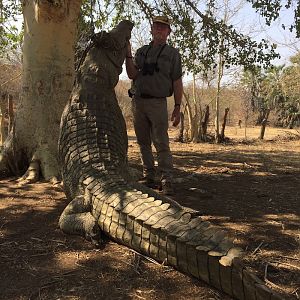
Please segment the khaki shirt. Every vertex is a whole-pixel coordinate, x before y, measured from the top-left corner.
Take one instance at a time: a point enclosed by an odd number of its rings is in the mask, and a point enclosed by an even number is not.
[[[173,93],[173,82],[182,77],[182,72],[181,57],[178,50],[173,47],[169,45],[161,45],[153,47],[151,42],[150,45],[146,45],[137,50],[135,57],[135,64],[139,71],[138,75],[134,81],[134,88],[136,96],[144,96],[142,95],[152,96],[156,98],[162,98],[171,96]],[[143,73],[143,69],[144,63],[151,63],[155,64],[156,60],[159,71],[153,70],[153,75],[146,74],[145,76]],[[160,50],[164,47],[162,51]]]

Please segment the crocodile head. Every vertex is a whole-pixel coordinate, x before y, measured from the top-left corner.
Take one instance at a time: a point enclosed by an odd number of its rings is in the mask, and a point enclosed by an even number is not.
[[[133,23],[127,20],[122,20],[115,28],[108,32],[104,31],[94,34],[91,40],[92,43],[86,48],[85,55],[82,59],[82,63],[80,63],[76,77],[76,84],[88,90],[93,90],[94,93],[114,88],[118,81],[122,71],[122,67],[126,54],[127,43],[131,36],[131,31],[133,27]]]
[[[96,33],[92,39],[93,42],[96,47],[101,49],[115,66],[118,70],[120,75],[122,71],[122,65],[124,61],[126,55],[126,51],[127,43],[131,37],[131,31],[134,25],[131,21],[123,20],[113,29],[109,32],[103,31]]]

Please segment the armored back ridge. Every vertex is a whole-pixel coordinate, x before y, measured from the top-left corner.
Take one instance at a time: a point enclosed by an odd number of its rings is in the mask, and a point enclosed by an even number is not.
[[[221,228],[216,227],[203,220],[193,211],[183,207],[176,202],[164,197],[145,187],[136,183],[129,183],[127,173],[127,137],[125,123],[114,92],[125,56],[127,43],[133,24],[128,21],[122,21],[116,28],[109,32],[102,32],[95,35],[78,72],[71,96],[62,116],[59,144],[59,156],[66,195],[71,201],[62,214],[59,221],[60,228],[66,233],[82,235],[99,245],[103,233],[111,239],[136,250],[161,262],[165,262],[181,271],[204,281],[238,299],[281,299],[277,295],[246,269],[238,258],[242,253],[241,249],[234,247],[232,241]]]
[[[73,90],[70,99],[62,115],[59,145],[59,155],[66,195],[71,199],[82,192],[78,190],[83,188],[81,184],[88,171],[98,176],[104,172],[113,173],[117,171],[126,172],[127,168],[127,136],[125,122],[117,102],[114,88],[118,81],[119,74],[121,73],[126,51],[126,46],[133,25],[128,21],[122,21],[114,31],[108,33],[103,31],[93,36],[91,45],[77,73]]]

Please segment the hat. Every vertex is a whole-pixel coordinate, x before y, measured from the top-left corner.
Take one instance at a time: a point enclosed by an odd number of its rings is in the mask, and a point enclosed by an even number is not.
[[[154,24],[155,23],[160,23],[165,24],[170,26],[171,22],[171,20],[166,16],[154,16],[152,20]]]

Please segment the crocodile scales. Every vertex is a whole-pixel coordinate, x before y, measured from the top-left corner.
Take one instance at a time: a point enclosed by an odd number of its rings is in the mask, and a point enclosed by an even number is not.
[[[130,37],[133,24],[128,21],[123,21],[111,31],[95,34],[78,70],[72,93],[63,113],[60,128],[59,155],[65,192],[70,202],[62,214],[59,221],[60,228],[66,233],[82,235],[96,244],[100,243],[103,233],[111,239],[129,247],[160,262],[164,262],[185,273],[202,280],[237,299],[265,300],[282,299],[279,295],[270,289],[259,279],[243,266],[240,258],[241,252],[223,230],[203,220],[192,211],[183,207],[176,202],[160,195],[145,187],[129,181],[127,158],[127,136],[125,122],[118,104],[114,90],[119,78],[126,53],[126,45]]]

